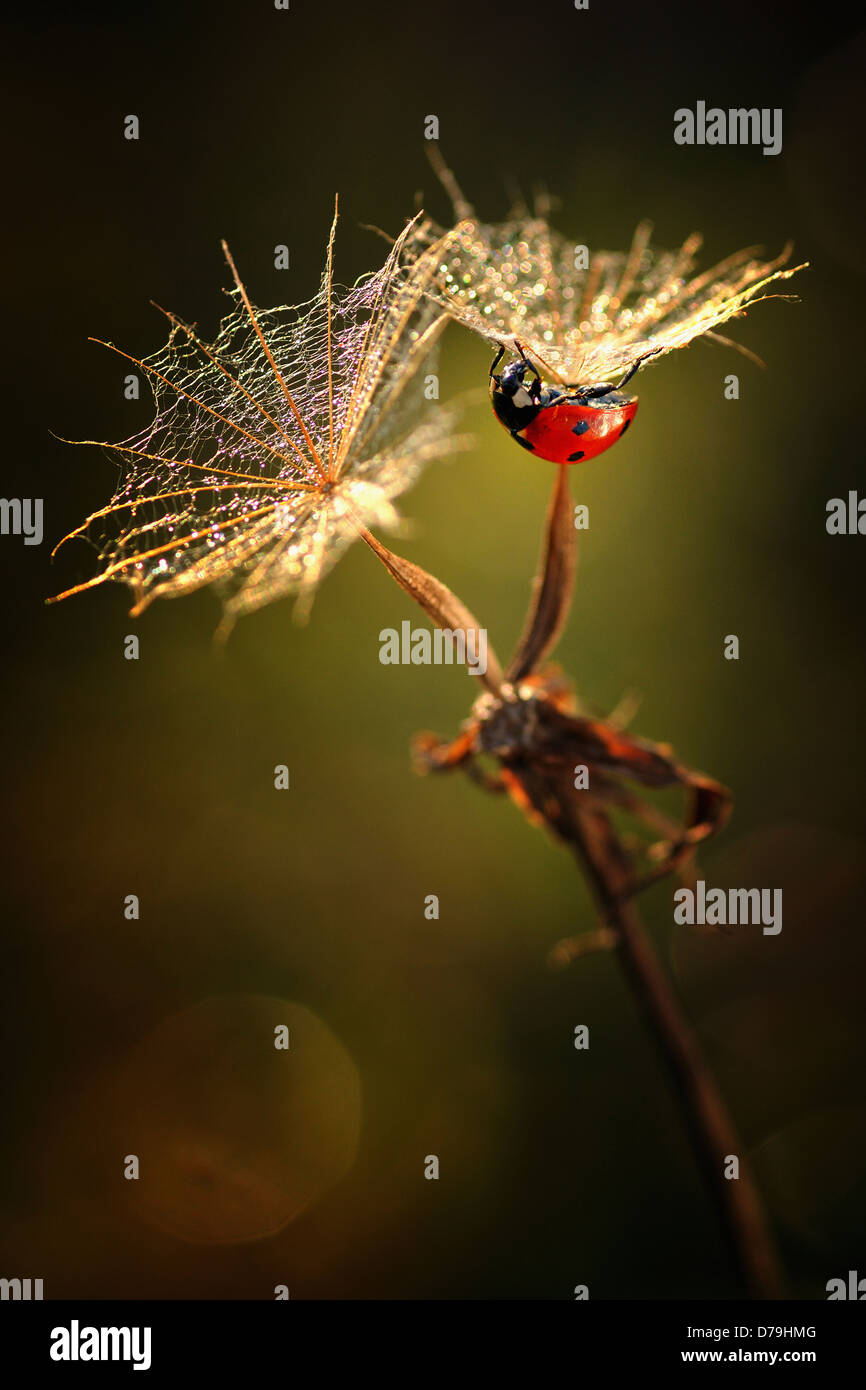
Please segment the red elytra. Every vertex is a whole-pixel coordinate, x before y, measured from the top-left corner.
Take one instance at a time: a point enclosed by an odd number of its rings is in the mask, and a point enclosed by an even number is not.
[[[525,427],[514,433],[518,441],[540,458],[560,464],[575,464],[595,457],[610,447],[626,432],[637,412],[638,400],[612,390],[609,394],[584,404],[565,402],[559,404],[554,400],[543,406]]]
[[[501,343],[489,371],[490,400],[496,417],[517,443],[540,458],[562,465],[575,464],[594,457],[606,450],[626,432],[637,411],[638,398],[623,394],[623,388],[647,359],[664,351],[661,346],[653,347],[634,360],[618,384],[559,385],[545,388],[538,370],[516,340],[515,349],[521,356],[498,374],[496,369],[507,350]]]

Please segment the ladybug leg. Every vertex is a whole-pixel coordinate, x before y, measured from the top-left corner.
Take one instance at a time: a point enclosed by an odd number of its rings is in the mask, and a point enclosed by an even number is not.
[[[499,350],[492,363],[489,370],[489,379],[493,378],[495,370],[504,355],[505,351],[505,347],[499,344]]]
[[[623,377],[616,385],[609,383],[602,383],[597,385],[577,388],[574,393],[565,397],[566,401],[580,404],[623,389],[636,373],[644,361],[662,351],[663,347],[659,346],[643,354],[632,363]]]
[[[574,397],[566,398],[581,403],[582,403],[608,394],[615,389],[613,385],[609,383],[604,383],[592,387],[580,388]]]
[[[620,391],[636,373],[644,361],[662,351],[662,347],[660,346],[645,353],[635,360],[615,389]]]
[[[539,372],[527,356],[521,344],[515,338],[515,346],[523,362],[528,370],[533,374],[534,380],[529,389],[529,393],[536,402],[540,400],[541,394],[541,380]]]
[[[621,390],[635,374],[638,371],[642,361],[639,359],[632,364],[621,381],[617,384],[616,389]]]
[[[579,386],[570,386],[565,388],[566,392],[563,398],[565,402],[578,404],[582,404],[593,399],[606,395],[619,388],[610,383],[600,383],[595,385]]]

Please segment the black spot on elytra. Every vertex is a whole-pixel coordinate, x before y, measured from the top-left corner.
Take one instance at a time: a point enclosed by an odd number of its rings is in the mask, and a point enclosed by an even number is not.
[[[534,445],[529,441],[520,435],[515,433],[512,436],[521,446],[530,451],[534,451]]]
[[[585,455],[585,451],[578,451],[568,456],[568,462],[575,462],[581,460]]]
[[[572,433],[578,436],[583,435],[589,428],[589,421],[580,421],[572,427]]]
[[[628,429],[631,423],[630,419],[625,422],[620,432],[619,438],[623,438],[622,437]]]

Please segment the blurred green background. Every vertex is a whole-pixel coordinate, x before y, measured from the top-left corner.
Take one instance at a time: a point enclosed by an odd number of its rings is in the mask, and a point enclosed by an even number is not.
[[[794,1290],[807,1298],[866,1259],[863,967],[863,539],[825,534],[825,502],[862,483],[859,380],[864,303],[861,92],[865,45],[841,8],[733,2],[711,13],[686,4],[568,4],[293,6],[287,14],[261,4],[53,8],[13,27],[3,81],[7,170],[5,495],[45,497],[45,544],[2,538],[5,798],[4,1111],[8,1140],[0,1206],[0,1274],[44,1278],[46,1297],[266,1297],[282,1282],[302,1298],[568,1298],[584,1282],[593,1298],[733,1298],[741,1294],[665,1077],[612,957],[591,957],[557,974],[545,962],[556,940],[592,926],[592,908],[572,861],[506,804],[457,779],[416,779],[407,752],[415,730],[456,731],[476,692],[459,669],[381,667],[377,632],[416,613],[364,546],[354,546],[323,586],[305,629],[284,602],[242,621],[222,655],[210,643],[220,610],[208,592],[128,618],[126,591],[112,585],[52,609],[42,599],[93,573],[91,552],[70,547],[49,567],[50,546],[110,496],[115,471],[103,454],[53,438],[122,438],[148,419],[148,404],[123,401],[124,364],[85,340],[92,333],[144,355],[164,339],[151,297],[211,332],[224,308],[224,236],[257,303],[302,302],[317,288],[335,190],[342,198],[336,274],[347,284],[383,257],[363,222],[398,230],[418,190],[441,222],[450,212],[424,158],[424,116],[439,115],[441,149],[483,217],[504,215],[509,179],[559,195],[558,226],[577,242],[620,249],[647,215],[662,246],[705,232],[704,266],[744,245],[796,243],[802,304],[765,303],[730,331],[768,362],[766,372],[714,343],[699,343],[641,374],[639,423],[616,452],[573,472],[574,500],[589,504],[575,607],[558,656],[586,699],[606,710],[631,686],[644,696],[633,727],[734,788],[734,818],[701,859],[709,883],[784,888],[784,932],[707,938],[671,927],[671,885],[657,887],[642,903],[757,1166]],[[414,527],[395,547],[455,588],[505,657],[521,626],[552,474],[512,445],[482,404],[470,414],[478,451],[430,470],[401,506]],[[672,112],[696,103],[784,108],[784,152],[676,147]],[[486,380],[487,348],[451,327],[443,349],[443,397]],[[310,1042],[291,1087],[276,1070],[268,1037],[283,1018]],[[122,1157],[141,1154],[142,1181],[123,1182]],[[123,660],[123,635],[140,633],[141,660]],[[722,660],[724,634],[740,635],[740,662]],[[590,1025],[590,1053],[573,1051],[575,1024]],[[274,244],[291,247],[291,272],[273,269]],[[274,764],[289,764],[291,791],[273,790]],[[140,142],[121,138],[127,113],[141,116]],[[141,896],[141,920],[123,920],[126,894]],[[428,1153],[440,1156],[440,1182],[422,1178]],[[727,373],[740,376],[740,401],[723,398]],[[423,918],[429,893],[440,895],[439,922]]]

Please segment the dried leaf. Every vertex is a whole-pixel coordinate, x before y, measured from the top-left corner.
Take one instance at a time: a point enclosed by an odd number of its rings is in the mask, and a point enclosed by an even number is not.
[[[486,643],[486,632],[466,607],[447,587],[426,571],[390,551],[366,530],[362,528],[361,535],[399,585],[427,614],[436,626],[444,630],[483,633]],[[503,677],[498,659],[489,644],[486,648],[487,660],[487,671],[476,676],[491,693],[496,694],[501,687]]]
[[[506,673],[506,678],[513,682],[519,681],[536,669],[545,656],[554,648],[566,621],[572,598],[577,562],[577,533],[574,525],[567,471],[566,467],[558,467],[546,521],[542,554],[525,627]]]

